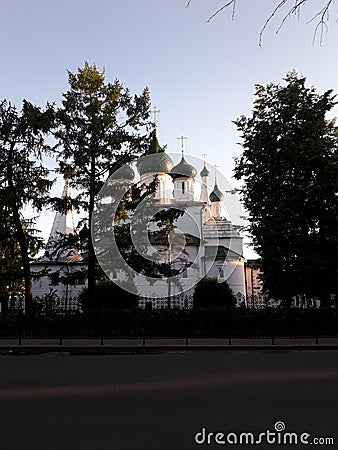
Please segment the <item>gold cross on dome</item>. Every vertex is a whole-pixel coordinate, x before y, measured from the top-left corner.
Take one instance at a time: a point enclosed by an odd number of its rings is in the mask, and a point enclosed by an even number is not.
[[[153,122],[156,128],[158,121],[158,115],[161,111],[154,106],[154,108],[151,112],[152,115],[153,113]]]
[[[184,151],[184,141],[188,139],[189,138],[183,136],[183,135],[178,138],[176,139],[181,140],[181,149],[182,155],[183,157]]]

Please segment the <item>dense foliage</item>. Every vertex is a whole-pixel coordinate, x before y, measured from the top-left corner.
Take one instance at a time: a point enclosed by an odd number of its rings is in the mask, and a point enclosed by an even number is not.
[[[28,207],[39,213],[46,204],[47,194],[53,183],[49,177],[49,170],[44,164],[43,157],[50,149],[45,140],[46,135],[49,131],[54,119],[54,110],[49,104],[44,112],[25,100],[20,112],[9,102],[3,99],[0,103],[0,229],[0,245],[1,265],[5,264],[5,268],[0,268],[0,272],[10,277],[5,283],[1,283],[0,290],[4,299],[13,284],[18,284],[18,267],[22,268],[25,299],[27,311],[32,305],[32,282],[30,270],[30,259],[41,246],[42,240],[36,234],[34,230],[34,219],[28,220],[23,218],[23,210]]]
[[[337,293],[336,281],[338,277],[336,261],[338,254],[337,228],[338,224],[338,200],[337,191],[338,169],[338,131],[334,121],[326,117],[336,103],[331,90],[319,95],[313,87],[306,87],[306,79],[291,71],[286,77],[284,85],[270,83],[265,87],[260,85],[256,86],[256,98],[251,117],[240,117],[235,123],[242,136],[243,153],[236,161],[235,178],[243,180],[243,186],[240,190],[244,204],[248,212],[249,230],[252,236],[255,250],[261,256],[264,286],[267,293],[272,297],[280,299],[287,303],[296,295],[320,298],[322,306],[328,306],[332,295]]]
[[[194,300],[194,308],[204,308],[220,307],[231,308],[236,306],[237,301],[229,285],[226,281],[222,282],[218,282],[217,278],[203,278],[196,284],[193,298]]]
[[[97,270],[96,258],[91,238],[92,232],[92,220],[96,196],[101,188],[104,180],[122,164],[129,162],[141,154],[145,147],[147,135],[144,129],[149,117],[149,109],[150,105],[149,92],[146,87],[140,95],[131,96],[130,92],[117,80],[111,83],[105,81],[105,73],[97,68],[95,64],[91,66],[86,62],[83,68],[79,68],[77,73],[68,72],[69,89],[63,96],[62,106],[57,113],[57,125],[55,135],[60,145],[60,151],[58,156],[59,170],[79,192],[72,202],[73,206],[82,210],[86,214],[82,224],[82,244],[88,256],[88,286],[89,292],[94,293]]]
[[[99,308],[114,309],[125,309],[136,308],[138,304],[138,297],[135,295],[130,293],[111,281],[101,281],[96,284],[95,294],[90,296],[87,287],[79,294],[79,300],[82,310]]]

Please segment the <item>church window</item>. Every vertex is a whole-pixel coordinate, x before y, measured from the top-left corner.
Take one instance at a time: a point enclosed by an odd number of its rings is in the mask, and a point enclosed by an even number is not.
[[[224,279],[224,269],[220,269],[219,273],[219,277],[220,279]]]
[[[182,273],[182,277],[185,279],[189,278],[188,277],[188,274],[186,268]]]
[[[186,183],[182,182],[182,194],[186,193],[185,192],[185,184]]]
[[[112,278],[113,279],[117,279],[117,271],[115,270],[113,270],[111,274]]]

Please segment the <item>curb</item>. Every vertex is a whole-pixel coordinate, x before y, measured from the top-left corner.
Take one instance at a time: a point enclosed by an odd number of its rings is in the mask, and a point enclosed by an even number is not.
[[[90,347],[86,346],[11,346],[0,348],[0,356],[17,355],[31,355],[56,354],[65,356],[72,355],[128,355],[155,354],[173,352],[218,352],[241,351],[285,351],[317,351],[338,350],[338,345],[318,345],[314,344],[312,345],[221,345],[173,345],[153,346],[149,345],[143,346],[94,346]]]

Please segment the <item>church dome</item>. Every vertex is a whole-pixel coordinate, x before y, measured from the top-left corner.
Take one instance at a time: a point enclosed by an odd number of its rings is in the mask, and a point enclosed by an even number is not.
[[[210,175],[210,171],[206,168],[205,163],[204,166],[201,172],[200,171],[200,176],[202,177],[206,177]]]
[[[134,170],[129,166],[129,165],[125,164],[113,173],[111,178],[114,180],[120,180],[133,181],[135,176]]]
[[[214,188],[209,197],[210,201],[213,202],[219,202],[223,201],[224,197],[223,193],[220,190],[217,185],[216,183],[214,187]]]
[[[182,177],[189,178],[194,178],[196,175],[196,169],[185,160],[184,156],[183,155],[181,160],[176,166],[172,168],[171,173],[170,173],[173,179]]]
[[[173,162],[169,155],[166,154],[163,148],[160,147],[156,134],[156,130],[154,130],[151,139],[149,147],[147,151],[144,156],[138,159],[137,163],[137,167],[138,171],[141,176],[147,173],[165,173],[169,174],[173,166]]]
[[[143,175],[147,173],[170,173],[172,166],[173,168],[173,163],[170,157],[164,152],[154,154],[146,155],[140,158],[137,162],[137,168],[140,175]]]

